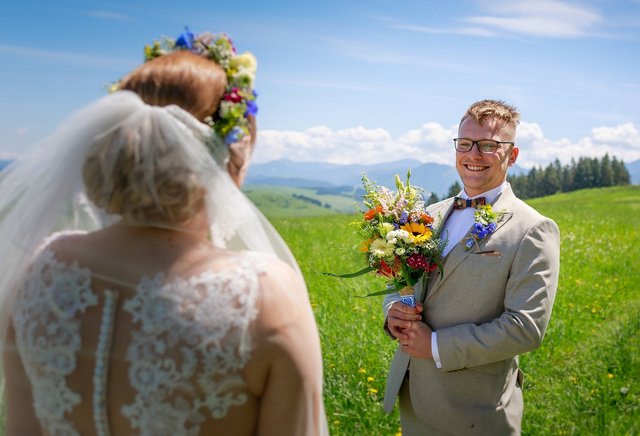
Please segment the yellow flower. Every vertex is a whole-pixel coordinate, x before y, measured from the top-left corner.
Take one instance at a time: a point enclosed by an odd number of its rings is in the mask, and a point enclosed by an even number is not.
[[[374,381],[374,377],[369,376],[368,378],[367,376],[367,381],[370,382]]]
[[[246,52],[230,60],[230,67],[237,69],[243,68],[254,74],[255,74],[257,67],[257,61],[254,55],[250,52]]]
[[[373,394],[377,394],[378,393],[378,389],[374,388],[369,388],[369,393]]]
[[[401,230],[402,229],[406,231],[413,236],[413,241],[416,245],[427,241],[431,238],[432,234],[432,230],[423,224],[422,223],[412,222],[401,226]]]
[[[614,374],[610,373],[609,372],[607,376],[610,380],[611,379],[615,377]]]
[[[366,369],[362,368],[359,368],[358,371],[359,373],[363,374],[367,372]]]

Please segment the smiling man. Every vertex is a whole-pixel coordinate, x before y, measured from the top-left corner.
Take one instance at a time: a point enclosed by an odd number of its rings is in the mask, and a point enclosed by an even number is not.
[[[520,435],[523,410],[522,388],[523,378],[517,356],[540,346],[551,314],[559,271],[559,231],[557,225],[517,198],[506,180],[508,168],[514,164],[520,151],[516,145],[516,128],[520,117],[515,108],[501,101],[485,100],[472,104],[460,121],[458,137],[453,140],[456,152],[456,167],[464,186],[458,197],[447,199],[428,208],[431,214],[444,220],[443,237],[447,239],[442,277],[435,272],[425,282],[416,284],[415,291],[420,303],[415,308],[402,304],[397,295],[388,295],[384,303],[386,331],[399,342],[388,377],[384,403],[385,410],[390,413],[398,396],[403,435]]]

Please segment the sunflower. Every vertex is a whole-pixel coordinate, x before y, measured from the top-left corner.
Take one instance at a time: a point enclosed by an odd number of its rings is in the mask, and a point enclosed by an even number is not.
[[[401,230],[402,229],[410,233],[413,237],[413,241],[416,245],[427,241],[431,238],[432,234],[432,230],[428,227],[421,223],[416,222],[412,222],[401,226]]]

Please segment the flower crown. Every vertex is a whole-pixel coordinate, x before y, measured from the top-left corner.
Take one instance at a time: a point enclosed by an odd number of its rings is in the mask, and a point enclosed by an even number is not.
[[[145,62],[170,53],[181,50],[187,50],[211,60],[221,66],[225,71],[228,85],[223,95],[217,113],[204,120],[228,145],[237,142],[245,136],[251,134],[249,116],[257,114],[258,108],[255,101],[257,94],[253,87],[257,64],[255,57],[249,52],[238,55],[230,38],[225,33],[217,34],[206,32],[197,35],[186,29],[176,40],[163,36],[160,41],[154,41],[152,45],[145,46],[144,50]]]

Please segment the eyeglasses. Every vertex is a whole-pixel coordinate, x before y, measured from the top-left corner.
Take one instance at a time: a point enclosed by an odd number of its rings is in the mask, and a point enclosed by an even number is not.
[[[469,152],[472,148],[475,143],[479,152],[486,154],[491,154],[495,153],[500,146],[500,144],[508,144],[512,146],[515,144],[512,142],[502,141],[498,141],[487,139],[483,139],[475,141],[465,138],[457,138],[452,141],[454,141],[455,149],[460,152]]]

